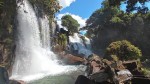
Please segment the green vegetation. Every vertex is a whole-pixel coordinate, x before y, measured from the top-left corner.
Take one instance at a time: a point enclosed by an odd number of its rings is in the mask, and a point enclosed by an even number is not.
[[[69,30],[71,34],[72,33],[78,32],[78,27],[81,25],[77,22],[78,21],[71,17],[73,16],[70,15],[66,15],[61,18],[62,22],[62,26],[66,27],[67,29],[68,27],[68,32]]]
[[[112,19],[110,21],[113,23],[118,23],[118,24],[123,22],[123,20],[122,20],[118,17],[112,17]]]
[[[114,0],[112,1],[117,1],[113,3],[110,3],[111,0],[106,0],[102,3],[102,7],[94,12],[87,21],[86,23],[87,23],[86,27],[88,30],[88,36],[93,38],[93,46],[94,50],[101,50],[102,54],[106,53],[105,52],[105,50],[110,43],[120,40],[127,40],[133,44],[134,45],[138,47],[142,50],[143,57],[146,58],[150,58],[149,55],[150,57],[149,49],[150,51],[150,38],[149,40],[150,34],[150,11],[133,13],[133,10],[129,12],[127,11],[126,10],[126,12],[120,9],[120,5],[121,5],[120,1],[126,2],[127,1],[133,1],[135,0]],[[128,10],[131,9],[127,7],[127,10]],[[141,0],[137,0],[135,1],[140,1]],[[134,6],[137,6],[135,5],[131,4]],[[120,2],[117,3],[117,2],[118,1]],[[127,3],[128,5],[130,4],[128,3]],[[138,10],[136,11],[141,11],[139,10]],[[134,2],[136,3],[138,2]]]
[[[53,15],[52,16],[61,9],[61,5],[60,7],[58,0],[31,0],[29,1],[33,4],[36,4],[41,7],[42,7],[45,12],[49,15]]]
[[[126,3],[127,4],[126,8],[126,12],[130,13],[131,12],[135,10],[136,10],[140,13],[147,13],[148,11],[148,7],[144,6],[146,5],[144,4],[150,0],[108,0],[109,2],[110,7],[111,6],[115,6],[119,7],[122,3]],[[143,6],[140,7],[135,4],[139,3],[139,4]]]
[[[150,71],[150,69],[148,68],[141,68],[141,73],[145,74],[144,75],[149,77]]]
[[[136,59],[134,60],[141,58],[142,55],[141,50],[140,50],[129,42],[125,40],[121,41],[112,42],[107,48],[106,51],[106,56],[113,56],[117,61],[117,58],[115,57],[114,56],[117,56],[120,60],[132,60]]]
[[[67,45],[67,36],[64,34],[59,34],[58,37],[58,43],[63,49],[64,51]]]

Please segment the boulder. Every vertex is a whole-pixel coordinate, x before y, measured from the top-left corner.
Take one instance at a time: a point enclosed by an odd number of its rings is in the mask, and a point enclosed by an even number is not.
[[[95,84],[97,83],[93,83],[95,82],[82,75],[79,75],[75,83],[76,84]]]
[[[75,65],[78,64],[76,65],[81,64],[82,64],[86,61],[82,58],[68,53],[63,52],[59,52],[61,53],[58,53],[58,58],[62,60],[65,64]]]
[[[80,75],[77,77],[77,81],[76,79],[75,84],[114,84],[106,81],[99,83],[101,82],[97,82],[86,77],[82,75]]]
[[[99,83],[106,82],[114,83],[118,84],[119,82],[119,84],[123,83],[128,82],[132,79],[133,75],[132,75],[130,70],[127,69],[130,67],[127,67],[127,65],[129,66],[129,64],[131,64],[130,66],[135,66],[136,69],[135,63],[133,62],[131,62],[127,63],[129,62],[115,61],[109,61],[93,55],[94,56],[89,57],[88,59],[88,63],[86,71],[87,73],[87,77],[91,79],[89,80],[94,80],[94,81]]]
[[[73,54],[66,54],[62,52],[62,53],[59,54],[60,58],[61,59],[65,62],[63,63],[70,64],[82,64],[84,61],[84,59],[80,57],[72,55]]]

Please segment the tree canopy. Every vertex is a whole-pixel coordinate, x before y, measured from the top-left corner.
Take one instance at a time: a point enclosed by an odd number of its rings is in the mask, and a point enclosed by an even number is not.
[[[88,30],[88,36],[93,38],[93,48],[96,50],[101,49],[103,53],[104,53],[107,46],[112,42],[118,41],[119,40],[123,40],[123,39],[127,40],[131,42],[135,45],[139,47],[142,51],[143,55],[148,57],[150,54],[148,50],[150,49],[148,46],[150,46],[150,42],[149,44],[150,38],[149,40],[150,32],[150,12],[144,13],[144,14],[139,12],[135,13],[131,12],[126,12],[121,10],[120,7],[116,6],[110,6],[108,0],[106,0],[102,3],[102,7],[94,12],[87,21],[86,23],[87,23],[86,27]],[[123,0],[125,1],[127,0]]]
[[[29,1],[33,4],[37,3],[38,4],[42,6],[40,7],[44,7],[43,8],[46,12],[47,13],[51,15],[54,15],[57,11],[58,13],[61,8],[62,8],[59,4],[58,0],[31,0]]]
[[[70,15],[66,15],[61,18],[62,24],[62,26],[66,27],[67,29],[68,27],[68,31],[70,31],[72,33],[78,32],[78,28],[80,25],[77,20],[76,20]]]
[[[120,41],[113,42],[107,47],[106,51],[106,55],[109,56],[113,55],[117,56],[120,60],[131,60],[140,58],[142,55],[141,50],[140,50],[136,47],[126,40],[124,40]]]
[[[126,8],[126,12],[131,12],[135,10],[136,10],[141,13],[147,13],[148,11],[148,7],[145,6],[145,3],[149,1],[150,1],[150,0],[109,0],[109,5],[112,6],[118,6],[119,7],[122,3],[127,4]],[[138,3],[142,6],[137,6],[136,4]]]

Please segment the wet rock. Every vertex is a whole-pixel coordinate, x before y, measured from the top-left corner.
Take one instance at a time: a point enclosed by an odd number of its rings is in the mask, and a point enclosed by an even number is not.
[[[106,82],[114,83],[119,84],[121,84],[127,82],[131,80],[133,76],[130,71],[129,71],[127,67],[128,63],[129,63],[131,62],[125,62],[127,63],[120,61],[109,61],[93,55],[94,56],[89,57],[88,59],[88,63],[86,71],[87,73],[87,77],[91,79],[89,80],[93,80],[99,83]],[[133,62],[133,64],[131,63],[130,67],[131,65],[134,66],[135,66]],[[123,65],[126,64],[126,66]]]
[[[26,84],[24,81],[20,80],[10,80],[10,82],[9,80],[10,84]]]
[[[88,78],[82,75],[79,75],[75,83],[76,84],[113,84],[106,81],[99,83],[100,82],[95,82],[95,81]]]
[[[76,65],[81,64],[84,62],[84,59],[80,57],[72,55],[73,54],[66,54],[63,52],[59,54],[60,58],[65,62],[63,63],[70,64],[78,64]]]
[[[52,51],[56,54],[61,54],[59,53],[63,52],[63,48],[59,45],[58,44],[52,47]]]
[[[81,75],[79,76],[78,77],[75,83],[76,84],[95,84],[97,83],[93,83],[95,82],[82,75]]]
[[[90,79],[95,81],[96,82],[100,82],[98,83],[105,82],[109,79],[109,77],[108,73],[104,72],[97,72],[99,73],[95,73],[90,76]]]
[[[121,70],[117,72],[118,81],[122,82],[126,81],[131,80],[133,76],[129,70],[125,69],[123,70]]]
[[[87,73],[86,76],[87,77],[81,76],[79,76],[76,81],[76,84],[148,84],[149,81],[150,83],[150,79],[145,77],[141,72],[141,65],[138,60],[122,61],[119,60],[113,61],[112,60],[110,61],[106,59],[100,58],[100,57],[95,55],[91,55],[87,60],[87,65],[86,63],[87,68],[85,72]],[[89,83],[86,82],[88,81]]]
[[[4,67],[0,66],[0,84],[9,84],[9,80],[8,73],[6,69]]]

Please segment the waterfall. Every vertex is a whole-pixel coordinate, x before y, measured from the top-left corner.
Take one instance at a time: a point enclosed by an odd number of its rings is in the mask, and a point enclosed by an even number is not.
[[[91,43],[90,39],[84,36],[86,48],[89,50],[91,50]]]
[[[78,68],[71,66],[65,66],[59,65],[58,61],[55,54],[51,51],[50,50],[50,41],[49,28],[49,24],[48,19],[45,15],[43,18],[40,18],[40,23],[41,25],[40,27],[38,23],[39,18],[36,16],[35,12],[30,4],[27,0],[23,0],[23,2],[17,2],[18,7],[17,8],[17,23],[18,21],[17,28],[17,34],[16,49],[15,54],[16,56],[12,71],[12,76],[9,78],[12,79],[28,81],[34,80],[48,75],[54,75],[64,73],[72,70],[76,70]],[[40,33],[40,28],[41,27],[41,31]]]
[[[38,19],[40,20],[41,30],[41,35],[42,47],[48,49],[50,49],[50,31],[49,26],[50,28],[49,23],[49,21],[47,16],[45,15],[44,14],[43,18]]]
[[[85,40],[83,42],[83,39],[81,39],[80,35],[76,33],[75,32],[73,36],[69,36],[69,39],[70,43],[73,47],[72,46],[73,49],[71,50],[76,51],[76,53],[81,55],[84,56],[86,57],[84,58],[88,58],[88,56],[92,54],[92,51],[90,50],[91,48],[90,44],[90,40],[86,37],[83,36]]]

